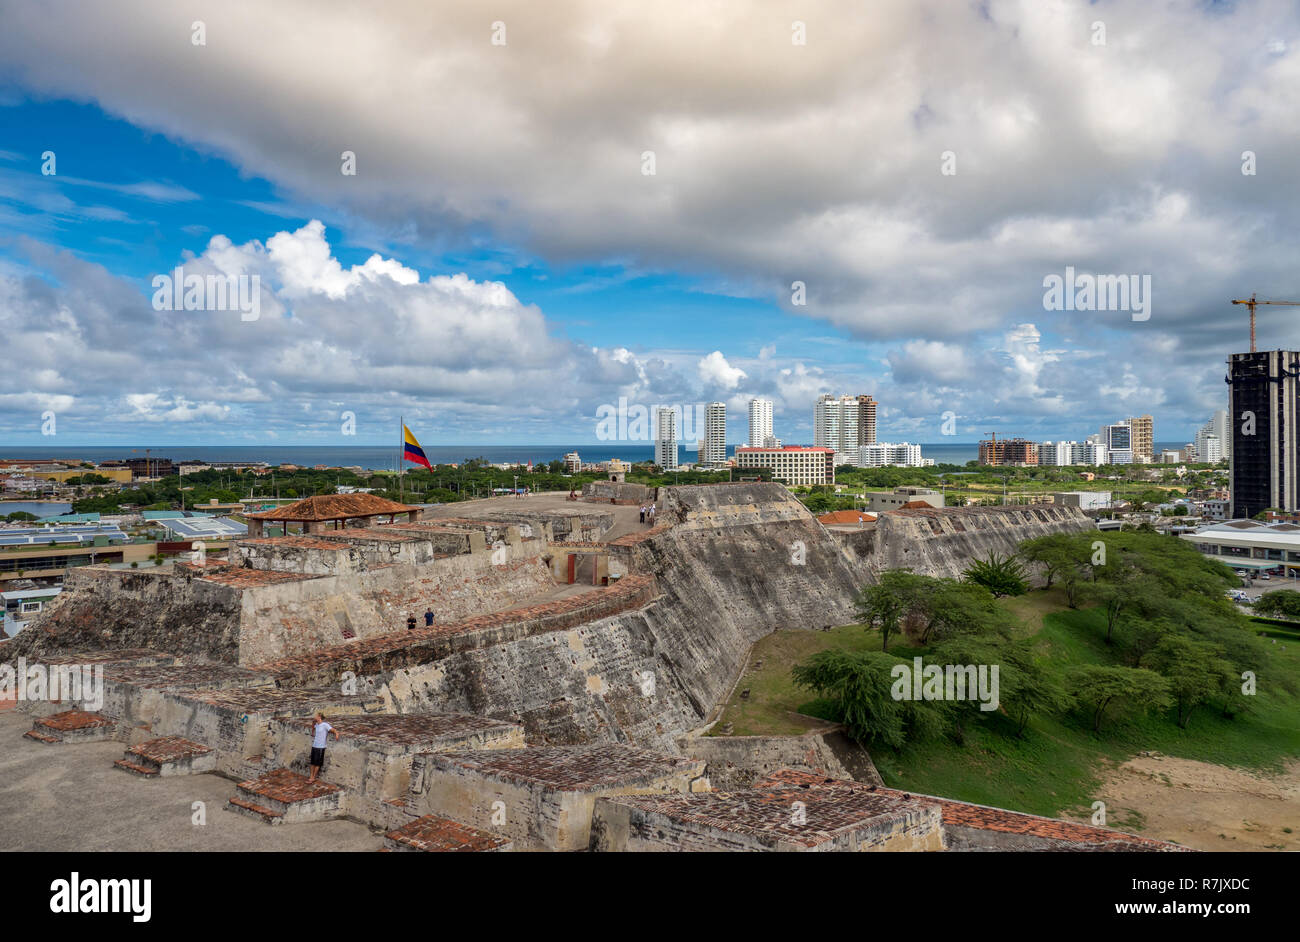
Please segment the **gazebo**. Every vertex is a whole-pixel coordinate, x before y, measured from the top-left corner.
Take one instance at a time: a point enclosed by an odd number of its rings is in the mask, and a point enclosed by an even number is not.
[[[303,533],[319,533],[331,528],[328,524],[333,523],[333,529],[343,529],[349,526],[371,526],[381,517],[388,516],[393,523],[398,515],[406,513],[409,523],[421,519],[422,508],[401,504],[371,494],[358,493],[341,495],[324,495],[306,498],[276,509],[248,514],[248,538],[262,537],[264,524],[268,522],[284,523],[287,535],[289,523],[301,524]],[[357,520],[363,521],[357,525],[348,522]]]

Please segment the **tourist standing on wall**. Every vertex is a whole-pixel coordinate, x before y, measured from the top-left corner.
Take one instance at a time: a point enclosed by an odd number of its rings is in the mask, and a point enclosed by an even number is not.
[[[330,724],[325,722],[323,713],[317,712],[314,717],[312,746],[310,758],[311,771],[309,781],[315,782],[323,766],[327,736],[332,732],[337,742],[339,735]]]
[[[414,630],[416,627],[416,618],[414,614],[408,615],[407,624],[407,630]]]
[[[642,504],[639,510],[639,515],[640,523],[644,524],[646,522],[647,510],[646,505]]]
[[[428,608],[424,614],[426,627],[431,627],[433,624],[435,616],[431,608]]]

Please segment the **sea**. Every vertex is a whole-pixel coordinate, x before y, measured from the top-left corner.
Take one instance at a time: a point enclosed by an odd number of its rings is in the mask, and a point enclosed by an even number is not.
[[[59,515],[69,513],[73,507],[70,503],[55,501],[0,501],[0,517],[11,513],[24,512],[40,517]]]
[[[294,464],[307,467],[318,465],[345,467],[357,466],[370,470],[394,470],[397,466],[397,451],[390,445],[325,446],[307,445],[242,446],[186,444],[182,445],[92,446],[19,446],[4,449],[0,457],[15,459],[79,459],[90,462],[148,456],[180,460],[263,462],[270,464]],[[616,459],[629,462],[653,461],[653,442],[618,443],[507,445],[463,444],[422,446],[432,464],[461,463],[470,458],[484,458],[490,463],[543,463],[562,458],[566,453],[577,452],[583,462],[600,462]],[[961,464],[978,459],[978,442],[922,444],[922,455],[938,464]],[[679,461],[693,464],[697,451],[681,447]],[[1182,443],[1156,442],[1156,450],[1182,447]],[[728,445],[727,455],[734,455],[735,445]]]

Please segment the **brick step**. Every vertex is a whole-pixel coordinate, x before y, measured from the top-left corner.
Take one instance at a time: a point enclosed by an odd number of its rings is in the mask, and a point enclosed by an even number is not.
[[[283,823],[284,815],[271,809],[252,802],[243,800],[237,797],[233,797],[227,801],[227,809],[239,813],[258,818],[271,825]]]
[[[24,732],[23,736],[32,740],[47,744],[54,744],[62,741],[60,738],[43,733],[35,729]]]
[[[125,759],[114,760],[114,766],[128,772],[139,775],[149,777],[155,777],[159,775],[159,770],[155,767],[151,768],[147,766],[135,763]]]
[[[216,766],[216,756],[212,749],[177,736],[167,736],[150,740],[128,748],[124,757],[125,762],[142,766],[164,776],[191,774],[214,771]]]
[[[112,738],[116,731],[117,724],[115,720],[97,713],[73,709],[48,716],[36,721],[33,732],[52,737],[54,741],[67,742],[77,742],[96,741]]]
[[[420,817],[403,826],[385,834],[384,850],[400,852],[485,852],[508,851],[512,849],[512,842],[500,836],[433,814]]]
[[[321,781],[310,782],[308,777],[281,767],[254,779],[237,784],[238,798],[243,802],[265,808],[278,815],[284,823],[295,823],[326,820],[342,815],[344,790],[339,786]]]

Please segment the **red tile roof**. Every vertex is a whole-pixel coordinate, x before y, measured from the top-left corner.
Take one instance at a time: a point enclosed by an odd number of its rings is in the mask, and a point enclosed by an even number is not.
[[[306,498],[289,505],[272,510],[246,515],[251,519],[278,521],[326,521],[414,511],[420,508],[394,502],[371,494],[357,493],[341,495],[323,495]]]
[[[873,514],[852,510],[839,510],[822,515],[817,518],[819,522],[825,525],[848,524],[857,524],[861,522],[874,522],[877,517]]]

